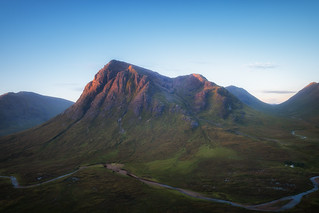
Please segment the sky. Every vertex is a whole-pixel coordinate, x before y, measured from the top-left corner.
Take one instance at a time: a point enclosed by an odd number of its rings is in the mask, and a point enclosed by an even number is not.
[[[124,61],[155,71],[166,76],[173,77],[195,73],[203,75],[210,81],[222,86],[234,85],[243,88],[261,100],[268,103],[281,103],[310,83],[319,81],[319,0],[221,0],[209,1],[199,0],[195,1],[179,0],[162,1],[82,0],[0,0],[0,95],[9,92],[29,91],[75,101],[79,98],[85,86],[103,66],[113,59]]]

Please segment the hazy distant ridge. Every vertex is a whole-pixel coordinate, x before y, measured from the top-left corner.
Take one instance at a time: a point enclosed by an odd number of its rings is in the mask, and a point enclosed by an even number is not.
[[[4,135],[24,130],[40,124],[50,119],[63,111],[73,104],[73,102],[59,98],[45,96],[30,92],[21,92],[17,93],[7,93],[0,96],[0,135]]]
[[[319,119],[319,83],[312,82],[301,90],[296,94],[286,101],[282,103],[277,105],[273,105],[265,103],[261,101],[252,95],[244,89],[234,86],[229,86],[225,88],[235,96],[241,101],[247,105],[259,111],[271,113],[276,115],[285,116],[302,119],[318,123]]]

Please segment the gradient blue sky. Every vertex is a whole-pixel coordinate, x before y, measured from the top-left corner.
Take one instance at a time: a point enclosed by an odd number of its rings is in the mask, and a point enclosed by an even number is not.
[[[263,101],[270,103],[280,103],[311,82],[319,82],[319,1],[301,0],[276,0],[192,1],[126,1],[78,0],[74,1],[56,0],[37,1],[33,0],[0,0],[0,94],[8,92],[31,91],[46,95],[54,96],[76,101],[87,83],[93,79],[95,73],[111,59],[117,59],[138,65],[158,72],[163,75],[173,77],[194,73],[202,74],[209,80],[221,86],[233,85],[244,88]]]

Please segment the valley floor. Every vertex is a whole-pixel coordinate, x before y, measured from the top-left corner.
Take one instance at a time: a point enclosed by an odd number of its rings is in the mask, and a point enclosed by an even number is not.
[[[261,204],[255,205],[251,205],[241,204],[225,200],[210,198],[196,192],[180,188],[173,187],[168,185],[141,178],[135,175],[130,173],[122,168],[123,164],[112,163],[103,165],[105,167],[110,170],[114,173],[115,172],[125,176],[133,177],[141,182],[156,188],[158,187],[176,191],[182,194],[197,200],[202,200],[217,203],[228,204],[225,206],[229,207],[228,205],[235,207],[242,209],[260,211],[281,211],[291,209],[298,205],[303,197],[315,192],[318,190],[319,182],[319,176],[313,177],[310,180],[312,181],[314,188],[307,191],[300,193],[296,195],[284,197],[273,201]],[[74,183],[80,180],[79,178],[75,177],[68,177],[73,176],[78,172],[84,169],[93,168],[97,169],[103,166],[100,164],[82,167],[72,172],[44,182],[36,184],[24,186],[19,185],[17,179],[13,176],[0,176],[0,178],[4,178],[11,179],[11,182],[14,188],[19,189],[25,189],[39,187],[60,179],[65,179]],[[127,181],[131,181],[130,179],[126,179]],[[123,178],[116,176],[120,179]]]

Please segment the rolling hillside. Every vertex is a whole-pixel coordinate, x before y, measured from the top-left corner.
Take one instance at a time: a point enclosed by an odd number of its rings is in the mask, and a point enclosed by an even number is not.
[[[73,104],[73,102],[62,99],[45,96],[30,92],[21,92],[17,93],[7,93],[0,96],[0,136],[9,134],[21,131],[38,125],[47,121],[62,112]]]
[[[226,89],[240,100],[240,101],[253,108],[260,111],[269,111],[273,109],[273,105],[268,104],[261,101],[254,96],[252,95],[248,92],[245,89],[234,86],[227,86]]]

